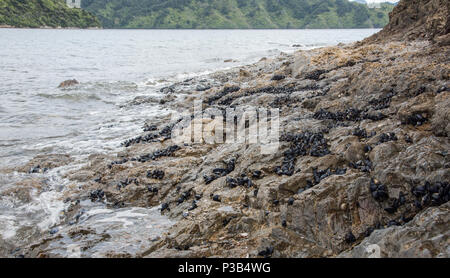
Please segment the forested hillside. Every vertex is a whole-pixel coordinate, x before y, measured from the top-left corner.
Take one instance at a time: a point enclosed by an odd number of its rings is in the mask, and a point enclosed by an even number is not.
[[[356,28],[383,27],[389,21],[388,14],[394,6],[386,3],[379,9],[370,8],[365,5],[345,0],[83,0],[83,8],[97,15],[105,28]]]
[[[0,0],[0,25],[6,25],[16,27],[64,27],[62,28],[71,27],[83,28],[94,27],[100,27],[100,23],[96,17],[89,12],[79,9],[71,9],[67,7],[64,0]]]

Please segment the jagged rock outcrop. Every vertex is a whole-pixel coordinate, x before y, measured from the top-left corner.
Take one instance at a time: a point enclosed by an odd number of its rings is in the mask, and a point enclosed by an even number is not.
[[[448,44],[448,35],[450,31],[450,2],[446,0],[401,0],[390,14],[390,21],[386,27],[380,32],[367,40],[370,41],[403,40],[425,39],[430,40],[438,39],[438,37],[445,36],[445,40]]]
[[[448,201],[450,197],[449,83],[450,71],[450,46],[429,41],[449,33],[435,17],[449,10],[432,9],[436,3],[449,4],[444,1],[401,1],[391,17],[393,22],[379,34],[361,43],[298,52],[273,59],[264,59],[253,65],[213,74],[207,77],[209,89],[196,90],[200,83],[205,86],[205,77],[192,79],[161,89],[168,97],[165,105],[178,111],[192,108],[194,101],[203,100],[204,108],[224,109],[243,106],[280,108],[280,149],[274,153],[261,153],[261,145],[242,142],[233,144],[177,143],[169,135],[174,123],[164,117],[150,120],[144,128],[147,132],[124,143],[125,149],[115,158],[100,156],[93,157],[88,166],[66,174],[68,179],[84,183],[83,189],[71,198],[101,202],[107,199],[110,207],[137,206],[147,207],[159,205],[161,213],[178,221],[138,255],[146,257],[365,257],[377,255],[384,257],[449,257],[448,226]],[[48,246],[59,238],[50,235],[43,245],[34,244],[26,256],[56,256]],[[193,121],[205,125],[206,130],[216,123],[212,118]],[[79,232],[75,223],[68,233],[77,238],[88,237]],[[96,245],[96,241],[89,241],[88,249]],[[127,256],[118,251],[110,256]],[[404,34],[414,41],[395,41],[405,39]],[[248,123],[247,128],[253,128],[254,123]],[[423,9],[418,2],[426,2]]]

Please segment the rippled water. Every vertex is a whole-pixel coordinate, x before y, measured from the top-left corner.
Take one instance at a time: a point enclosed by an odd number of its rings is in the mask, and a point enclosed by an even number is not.
[[[20,246],[25,233],[38,233],[58,225],[61,212],[67,207],[63,202],[62,193],[68,182],[60,177],[62,173],[82,162],[86,155],[119,151],[121,142],[139,133],[145,120],[169,112],[165,107],[151,103],[139,105],[128,105],[134,98],[142,96],[160,98],[159,88],[172,82],[236,66],[255,62],[264,57],[275,56],[279,53],[356,41],[375,33],[377,29],[339,30],[48,30],[0,29],[0,169],[20,165],[39,154],[64,153],[76,157],[75,162],[71,165],[51,170],[44,174],[0,173],[0,243],[10,241]],[[137,219],[146,223],[159,219],[158,223],[165,227],[170,224],[170,220],[156,218],[155,214],[131,208],[114,211],[107,210],[93,211],[92,204],[85,204],[88,215],[97,221],[85,220],[84,224],[101,228],[105,225],[117,225],[108,228],[119,231]],[[31,178],[41,174],[48,184],[45,190],[29,187],[31,199],[23,201],[7,193],[22,180]],[[111,241],[121,241],[125,247],[128,243],[145,240],[138,235],[147,232],[143,226],[127,239],[111,234]],[[56,88],[61,81],[76,78],[81,84],[72,88],[62,89]],[[109,248],[106,242],[99,250],[93,249],[89,255],[102,256]],[[115,219],[107,224],[100,219]],[[55,247],[55,254],[64,255],[59,250]],[[62,240],[63,245],[73,243]],[[230,58],[233,62],[225,63]]]

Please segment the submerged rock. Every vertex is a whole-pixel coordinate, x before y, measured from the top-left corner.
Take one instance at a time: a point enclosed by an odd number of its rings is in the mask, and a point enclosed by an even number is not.
[[[79,82],[75,79],[71,79],[73,80],[66,80],[60,83],[58,87],[59,88],[65,88],[74,86],[79,84]]]

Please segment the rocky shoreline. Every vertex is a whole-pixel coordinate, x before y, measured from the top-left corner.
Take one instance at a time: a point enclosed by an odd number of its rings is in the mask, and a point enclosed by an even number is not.
[[[80,212],[80,200],[105,203],[112,208],[159,206],[161,214],[176,222],[164,233],[148,242],[147,246],[134,255],[118,251],[107,256],[114,257],[357,257],[449,257],[450,247],[448,235],[450,186],[450,111],[448,21],[448,9],[444,11],[445,24],[419,25],[420,36],[400,38],[404,28],[389,26],[379,34],[360,42],[286,54],[273,59],[262,59],[258,63],[180,82],[160,90],[165,96],[159,101],[176,111],[191,110],[195,101],[202,100],[205,108],[215,107],[221,110],[232,107],[248,106],[280,109],[280,150],[272,154],[262,154],[258,144],[176,144],[170,136],[174,123],[167,117],[148,120],[142,135],[137,134],[124,144],[123,151],[114,156],[94,155],[83,169],[67,173],[66,177],[73,182],[73,189],[67,197],[68,208],[64,216],[68,234],[76,238],[88,238],[97,232],[76,227]],[[63,240],[61,234],[53,233],[24,248],[23,257],[54,257],[54,245]],[[50,157],[38,157],[18,170],[39,172],[69,163],[71,157],[56,155]],[[412,1],[401,1],[391,16],[391,20],[403,11],[404,5],[422,5]],[[85,245],[83,250],[104,240],[104,235]],[[424,1],[433,6],[440,1]]]

